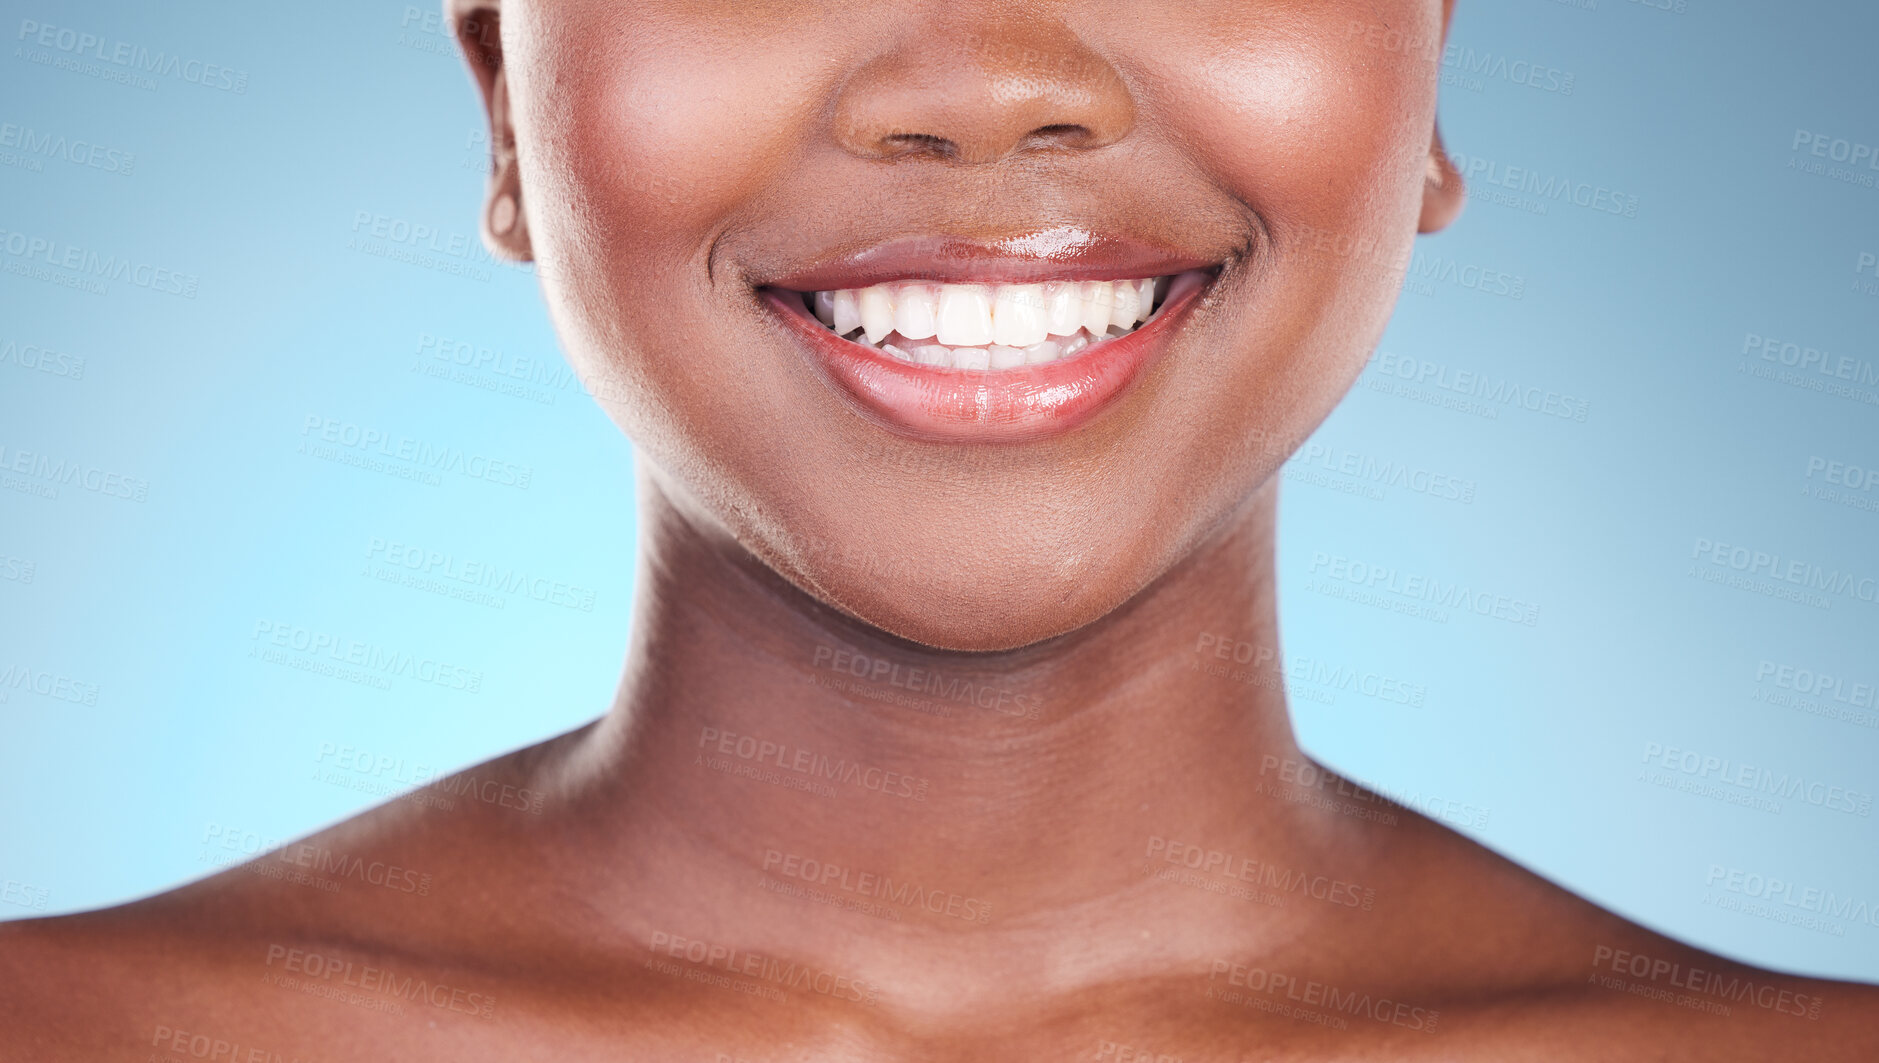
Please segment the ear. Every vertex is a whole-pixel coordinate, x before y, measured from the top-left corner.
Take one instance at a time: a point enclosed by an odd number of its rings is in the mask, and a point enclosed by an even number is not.
[[[1438,122],[1433,126],[1425,176],[1425,186],[1418,231],[1422,233],[1437,232],[1449,225],[1459,216],[1465,204],[1466,189],[1462,178],[1445,151]],[[1455,0],[1443,0],[1442,25],[1442,40],[1445,48]]]
[[[471,74],[480,91],[488,116],[492,165],[482,214],[481,231],[485,245],[499,258],[520,262],[533,260],[524,205],[500,34],[500,0],[444,0],[448,17]]]
[[[1460,215],[1465,204],[1466,190],[1462,176],[1455,168],[1444,148],[1438,122],[1433,131],[1425,175],[1425,186],[1418,231],[1422,233],[1437,232],[1449,225]]]

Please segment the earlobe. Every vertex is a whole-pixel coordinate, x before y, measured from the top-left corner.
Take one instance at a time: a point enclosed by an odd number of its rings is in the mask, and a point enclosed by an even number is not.
[[[498,69],[490,100],[492,164],[483,213],[482,237],[494,255],[510,261],[523,262],[532,261],[532,249],[529,237],[517,149],[509,110],[505,71]]]
[[[483,240],[494,256],[517,262],[532,260],[518,161],[501,39],[498,0],[446,0],[452,26],[469,70],[479,90],[488,115],[491,168],[481,225]]]
[[[1461,213],[1466,201],[1466,191],[1463,179],[1446,152],[1438,125],[1433,129],[1425,173],[1425,183],[1418,229],[1419,233],[1432,233],[1442,230],[1454,221]]]

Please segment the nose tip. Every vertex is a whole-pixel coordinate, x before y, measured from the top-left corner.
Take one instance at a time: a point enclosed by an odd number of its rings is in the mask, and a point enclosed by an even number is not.
[[[890,159],[919,153],[970,163],[994,162],[1020,152],[1096,149],[1122,140],[1134,125],[1135,109],[1132,93],[1115,68],[1060,21],[1036,19],[975,25],[966,33],[925,25],[893,49],[868,60],[842,87],[835,105],[835,135],[846,151],[866,159]]]

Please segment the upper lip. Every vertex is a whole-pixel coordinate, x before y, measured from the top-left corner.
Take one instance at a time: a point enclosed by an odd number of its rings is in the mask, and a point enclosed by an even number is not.
[[[940,283],[1037,283],[1056,280],[1119,280],[1171,275],[1192,269],[1208,269],[1221,262],[1136,238],[1073,227],[1059,227],[1016,232],[995,239],[940,233],[908,235],[862,246],[842,247],[815,257],[804,267],[777,276],[752,278],[755,285],[807,292],[864,288],[879,283],[916,280]]]

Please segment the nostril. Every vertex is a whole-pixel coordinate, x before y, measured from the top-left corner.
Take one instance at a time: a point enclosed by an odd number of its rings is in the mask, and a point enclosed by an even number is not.
[[[955,157],[958,153],[957,146],[949,139],[931,134],[917,133],[897,133],[883,136],[880,142],[888,155],[930,154],[945,158]]]
[[[1077,124],[1051,124],[1034,129],[1030,135],[1034,139],[1049,139],[1076,142],[1086,138],[1091,134],[1087,127]]]

